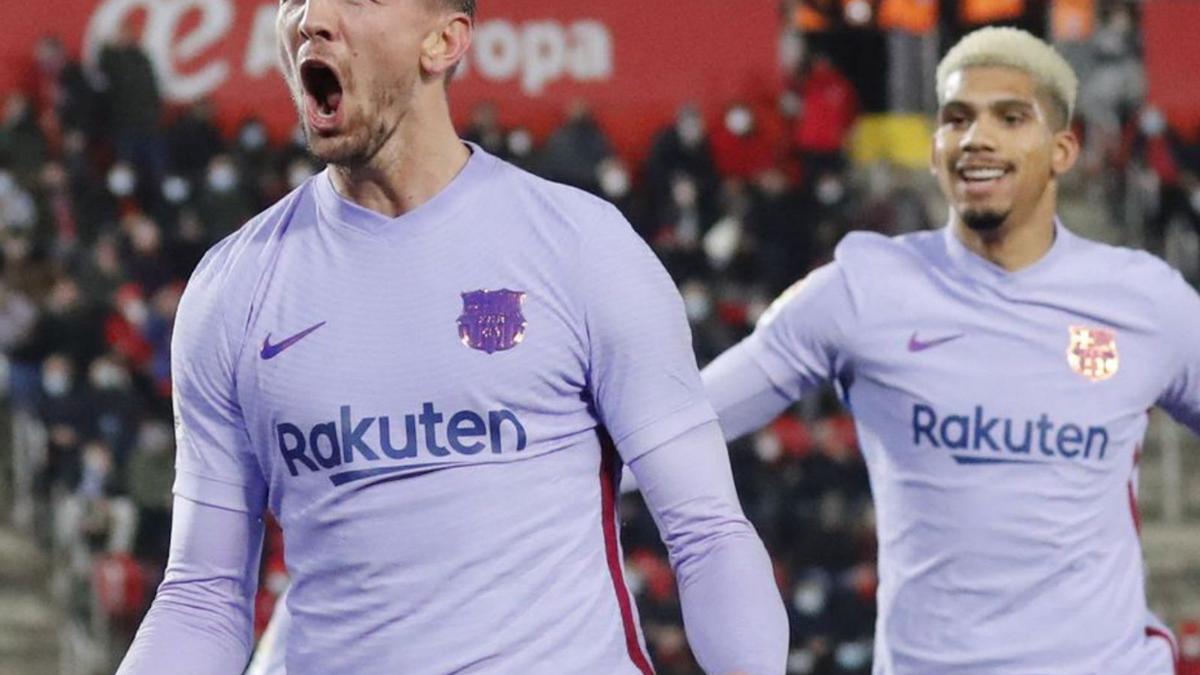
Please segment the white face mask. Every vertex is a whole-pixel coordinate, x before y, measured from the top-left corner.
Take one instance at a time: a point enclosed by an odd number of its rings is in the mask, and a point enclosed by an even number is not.
[[[1195,659],[1200,656],[1200,635],[1196,634],[1190,634],[1182,637],[1179,643],[1180,649],[1180,654],[1184,657],[1190,659]]]
[[[68,374],[61,372],[47,372],[43,374],[42,382],[43,388],[46,394],[52,397],[60,397],[66,394],[71,388],[71,379]]]
[[[524,129],[514,129],[508,136],[507,143],[509,152],[516,157],[526,157],[532,152],[533,146],[533,139],[531,133]]]
[[[313,175],[313,168],[308,162],[302,161],[297,161],[290,166],[288,172],[288,184],[291,189],[297,188]]]
[[[675,204],[681,208],[690,208],[696,204],[697,200],[697,190],[694,182],[689,179],[681,179],[675,181],[672,187],[672,196]]]
[[[841,181],[835,178],[826,178],[820,180],[816,188],[816,196],[818,201],[822,204],[827,206],[837,203],[844,195],[845,190]]]
[[[703,122],[698,115],[687,115],[678,121],[677,126],[677,130],[680,138],[685,146],[692,147],[699,145],[703,139],[704,133],[704,129]]]
[[[227,164],[221,164],[210,169],[207,179],[209,187],[214,191],[220,193],[230,192],[236,185],[238,177],[235,169],[231,166]]]
[[[244,128],[240,135],[239,141],[242,147],[247,150],[256,150],[264,146],[267,140],[265,130],[261,125],[253,124]]]
[[[755,435],[754,440],[754,451],[757,457],[765,464],[772,464],[782,457],[783,451],[782,445],[775,433],[768,431],[763,431]]]
[[[122,315],[127,321],[136,326],[142,326],[148,317],[149,311],[145,302],[141,300],[133,300],[123,303],[120,309]]]
[[[104,363],[94,366],[90,374],[90,381],[93,387],[100,390],[122,389],[126,383],[126,375],[120,367],[111,363]]]
[[[132,169],[127,165],[123,164],[117,164],[110,171],[107,177],[107,185],[110,191],[114,196],[121,197],[126,197],[132,194],[136,186],[136,176]]]
[[[871,655],[869,648],[865,645],[855,642],[847,642],[839,645],[835,653],[835,659],[842,670],[849,672],[856,671],[866,665]]]
[[[683,297],[686,314],[690,322],[697,323],[707,320],[711,315],[712,309],[712,302],[705,290],[692,290],[684,293]]]
[[[620,199],[626,196],[629,192],[631,187],[628,172],[618,166],[608,167],[601,171],[599,179],[600,186],[605,195],[611,199]]]
[[[1149,137],[1155,137],[1160,135],[1165,131],[1166,125],[1166,121],[1162,112],[1155,108],[1148,108],[1142,112],[1139,118],[1139,125],[1142,133]]]
[[[753,128],[754,120],[753,115],[746,107],[738,106],[729,110],[725,117],[725,124],[728,131],[734,135],[739,137],[747,135]]]
[[[163,181],[162,190],[164,198],[169,202],[176,205],[183,203],[189,198],[191,189],[189,182],[185,179],[179,176],[169,176]]]
[[[800,613],[806,616],[814,616],[819,614],[824,610],[826,603],[826,594],[816,583],[804,583],[798,586],[793,596],[793,606]]]

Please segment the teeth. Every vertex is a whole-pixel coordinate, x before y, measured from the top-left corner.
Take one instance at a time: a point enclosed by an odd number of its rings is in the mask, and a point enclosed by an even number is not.
[[[964,178],[975,181],[976,180],[981,181],[997,179],[1003,176],[1005,172],[1003,169],[966,169],[961,172]]]

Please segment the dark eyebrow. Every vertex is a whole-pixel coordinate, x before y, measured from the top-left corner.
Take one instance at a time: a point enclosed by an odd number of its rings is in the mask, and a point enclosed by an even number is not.
[[[994,102],[989,106],[994,110],[1012,110],[1033,111],[1035,107],[1032,102],[1022,99],[1003,99],[999,101]]]
[[[988,103],[986,107],[994,112],[1003,112],[1015,110],[1023,112],[1031,112],[1036,108],[1033,103],[1025,99],[1007,98]],[[960,113],[975,114],[978,110],[977,106],[963,100],[952,100],[943,104],[938,112],[939,117],[951,113]]]

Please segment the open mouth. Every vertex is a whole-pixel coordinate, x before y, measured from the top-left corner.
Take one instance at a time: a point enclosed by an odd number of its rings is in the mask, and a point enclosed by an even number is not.
[[[343,89],[337,74],[329,65],[317,60],[306,60],[300,66],[300,78],[306,94],[312,99],[312,106],[320,117],[332,119],[337,115],[342,101]]]

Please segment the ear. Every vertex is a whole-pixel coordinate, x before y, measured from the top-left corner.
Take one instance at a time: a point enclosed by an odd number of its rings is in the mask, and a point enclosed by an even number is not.
[[[1054,132],[1052,143],[1051,169],[1052,175],[1056,177],[1069,171],[1077,162],[1080,152],[1080,143],[1074,131],[1069,127],[1061,131]]]
[[[466,13],[457,12],[446,16],[434,31],[428,34],[422,44],[421,65],[426,74],[434,78],[446,75],[465,55],[471,43],[473,28],[472,20]]]

